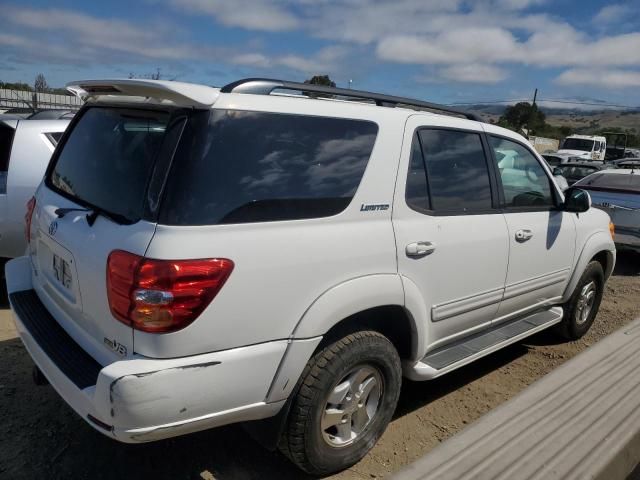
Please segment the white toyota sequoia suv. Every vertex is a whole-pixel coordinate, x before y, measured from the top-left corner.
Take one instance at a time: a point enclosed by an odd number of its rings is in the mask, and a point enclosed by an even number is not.
[[[577,188],[560,193],[546,164],[521,136],[458,110],[406,98],[267,79],[246,79],[218,88],[174,82],[139,80],[91,80],[68,85],[87,101],[61,139],[26,215],[27,253],[6,265],[7,285],[18,331],[35,364],[35,380],[48,381],[71,407],[99,432],[123,442],[147,442],[240,421],[266,446],[277,447],[307,473],[328,474],[360,461],[381,436],[394,413],[403,376],[413,380],[433,379],[549,327],[571,340],[584,336],[594,320],[616,256],[608,215],[591,207],[588,193]]]

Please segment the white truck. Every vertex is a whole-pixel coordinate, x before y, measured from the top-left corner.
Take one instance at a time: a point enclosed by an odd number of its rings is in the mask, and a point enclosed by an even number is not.
[[[569,135],[564,141],[561,149],[551,155],[566,159],[566,161],[604,161],[607,147],[607,139],[603,136],[576,135]]]
[[[6,264],[9,297],[19,335],[37,366],[35,379],[46,378],[68,404],[97,431],[121,442],[147,442],[236,422],[261,421],[247,426],[264,444],[278,448],[304,471],[323,475],[349,467],[361,459],[382,435],[396,408],[403,376],[415,380],[431,380],[551,326],[567,339],[579,339],[592,325],[616,257],[608,215],[590,207],[589,193],[576,188],[561,194],[547,166],[522,136],[455,109],[421,101],[366,92],[268,79],[243,79],[220,89],[182,83],[133,79],[81,81],[69,85],[87,99],[60,143],[27,213],[28,253]]]

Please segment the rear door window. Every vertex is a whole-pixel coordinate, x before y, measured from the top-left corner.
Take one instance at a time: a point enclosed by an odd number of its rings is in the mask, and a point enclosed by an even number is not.
[[[417,136],[421,149],[413,152],[409,175],[411,192],[419,188],[424,191],[423,196],[428,194],[428,209],[443,214],[486,212],[492,208],[492,195],[487,162],[480,133],[438,129],[420,129]],[[421,178],[418,172],[421,167],[426,169],[427,187],[418,187]],[[418,202],[418,193],[411,193],[413,198]],[[421,152],[423,163],[418,159]]]
[[[185,130],[169,174],[159,222],[170,225],[209,225],[303,219],[332,216],[344,210],[351,201],[361,180],[373,148],[378,129],[376,124],[368,121],[259,112],[224,110],[214,110],[193,115]]]
[[[49,185],[62,194],[90,207],[97,207],[109,213],[123,217],[132,222],[143,217],[146,189],[156,157],[162,144],[170,114],[165,111],[145,110],[122,108],[93,107],[86,110],[66,141],[56,160],[49,177]]]

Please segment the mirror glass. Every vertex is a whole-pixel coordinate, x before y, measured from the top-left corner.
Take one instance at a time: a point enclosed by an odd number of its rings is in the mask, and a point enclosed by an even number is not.
[[[572,187],[565,192],[565,210],[578,213],[587,211],[591,205],[591,199],[589,193],[585,190],[578,188],[574,188]]]

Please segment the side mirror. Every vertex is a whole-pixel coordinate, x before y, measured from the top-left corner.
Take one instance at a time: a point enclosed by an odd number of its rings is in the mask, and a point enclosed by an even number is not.
[[[557,167],[555,167],[552,172],[553,174],[553,176],[563,176],[563,171],[561,168]]]
[[[579,188],[570,187],[565,193],[564,210],[570,212],[578,213],[585,212],[591,207],[591,200],[590,196],[588,192]]]

